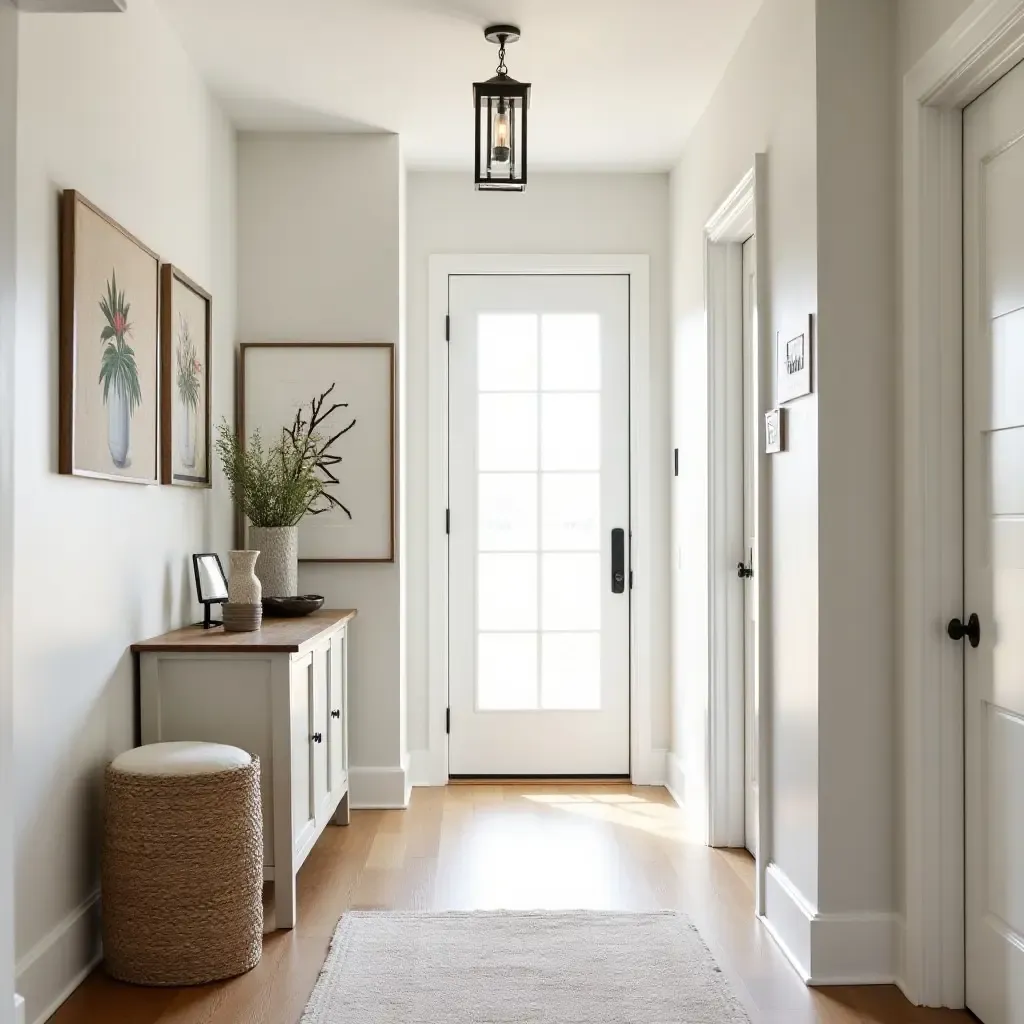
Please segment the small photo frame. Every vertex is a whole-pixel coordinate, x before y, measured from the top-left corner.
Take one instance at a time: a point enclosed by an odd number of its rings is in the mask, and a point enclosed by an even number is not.
[[[765,413],[765,454],[775,454],[785,451],[785,409],[775,408]]]
[[[812,316],[808,315],[802,333],[786,338],[781,333],[777,334],[776,357],[777,372],[776,377],[777,403],[780,405],[812,393]]]
[[[212,300],[210,294],[171,264],[163,264],[161,273],[161,483],[202,488],[211,487],[211,408]]]

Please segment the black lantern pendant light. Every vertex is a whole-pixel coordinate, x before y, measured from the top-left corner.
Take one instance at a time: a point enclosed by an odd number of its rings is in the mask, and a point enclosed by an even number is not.
[[[484,30],[486,39],[499,46],[499,62],[495,76],[486,81],[474,84],[475,132],[475,183],[478,190],[524,191],[527,180],[527,112],[529,104],[530,84],[519,82],[509,77],[504,61],[506,44],[517,41],[520,37],[519,28],[509,25],[493,25]]]

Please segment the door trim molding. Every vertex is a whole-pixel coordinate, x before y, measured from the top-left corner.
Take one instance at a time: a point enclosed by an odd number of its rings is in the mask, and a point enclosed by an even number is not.
[[[962,109],[1024,57],[1024,2],[1020,0],[977,0],[904,78],[902,91],[903,157],[902,316],[900,591],[899,595],[903,710],[902,737],[905,919],[901,987],[912,1003],[962,1008],[965,994],[964,864],[963,660],[959,648],[945,639],[944,623],[962,612],[963,584],[962,459]]]
[[[741,847],[745,844],[744,625],[744,586],[754,586],[759,626],[755,653],[758,675],[758,708],[767,708],[770,665],[770,630],[761,625],[768,622],[770,583],[768,552],[770,465],[759,439],[754,467],[757,549],[754,554],[755,577],[742,585],[735,579],[735,565],[746,549],[743,516],[743,402],[742,243],[752,235],[757,235],[757,278],[758,328],[753,350],[758,409],[766,408],[765,395],[771,395],[771,355],[766,191],[767,156],[758,152],[752,166],[704,226],[704,268],[708,371],[710,391],[708,433],[710,477],[708,491],[708,556],[709,662],[706,768],[708,783],[707,836],[709,845]],[[756,912],[763,916],[765,872],[770,857],[769,839],[771,788],[768,781],[769,715],[758,715],[758,807],[756,885]]]
[[[448,363],[445,319],[448,312],[448,277],[463,274],[519,275],[624,274],[630,278],[630,508],[632,539],[630,566],[634,574],[630,618],[630,778],[635,785],[662,785],[665,781],[665,752],[652,746],[651,695],[653,578],[652,495],[651,422],[637,411],[650,409],[650,258],[645,254],[530,255],[526,254],[446,254],[429,256],[428,329],[429,388],[428,405],[428,748],[425,757],[420,759],[417,783],[445,785],[448,779],[448,738],[444,728],[448,696],[448,547],[444,521],[448,500]]]

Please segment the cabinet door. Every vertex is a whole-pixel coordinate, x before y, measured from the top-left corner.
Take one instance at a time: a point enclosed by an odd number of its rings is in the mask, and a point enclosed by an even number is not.
[[[328,685],[330,717],[328,754],[329,772],[329,783],[332,804],[336,804],[346,789],[347,779],[347,709],[346,705],[347,681],[346,634],[343,628],[331,638],[330,655],[328,662]]]
[[[290,677],[290,726],[292,773],[293,842],[296,848],[301,848],[309,839],[308,833],[315,831],[315,807],[312,788],[311,717],[313,705],[313,656],[307,655],[292,662]]]
[[[330,815],[328,768],[329,723],[328,695],[330,644],[325,643],[313,652],[313,686],[311,706],[311,765],[316,825],[321,827]]]

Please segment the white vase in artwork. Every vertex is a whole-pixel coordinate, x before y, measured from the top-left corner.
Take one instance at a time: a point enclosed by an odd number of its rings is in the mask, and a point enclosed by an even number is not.
[[[297,565],[298,557],[298,526],[285,527],[250,527],[248,542],[262,553],[255,571],[262,584],[263,595],[267,597],[291,597],[297,595],[298,583]]]
[[[194,469],[196,462],[196,428],[197,410],[187,402],[181,402],[182,418],[182,429],[179,439],[179,454],[183,468]]]
[[[260,605],[262,600],[262,584],[255,571],[257,560],[261,553],[259,550],[234,550],[229,552],[228,603],[235,605]]]
[[[108,448],[114,465],[120,469],[129,466],[130,428],[131,413],[129,399],[120,383],[115,383],[109,390],[107,396],[108,426]]]

